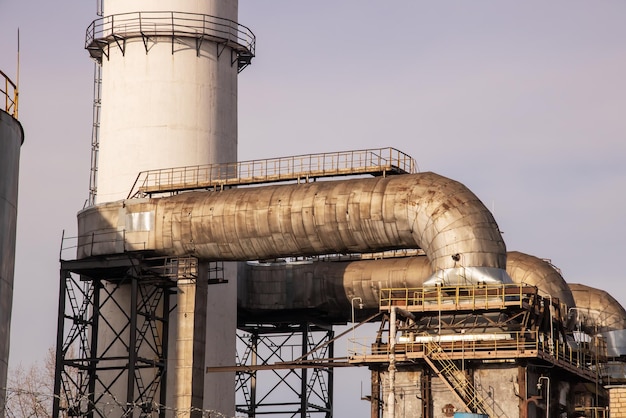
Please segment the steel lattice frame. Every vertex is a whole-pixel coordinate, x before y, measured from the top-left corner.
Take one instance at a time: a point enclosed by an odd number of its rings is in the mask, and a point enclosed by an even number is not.
[[[165,404],[167,344],[170,289],[176,282],[163,275],[163,259],[145,259],[139,255],[123,255],[118,257],[104,259],[67,261],[61,261],[58,325],[53,413],[54,417],[74,416],[89,417],[121,416],[164,417],[165,411],[158,406]],[[126,399],[119,399],[115,394],[123,384],[126,388]],[[119,289],[130,289],[130,298],[118,297]],[[113,314],[126,319],[115,323],[109,320]],[[101,340],[103,330],[109,337],[106,342]]]
[[[333,391],[333,368],[318,367],[308,368],[296,365],[292,368],[276,367],[271,366],[280,363],[316,361],[333,358],[334,348],[334,333],[331,326],[321,326],[307,323],[292,325],[251,325],[241,326],[238,335],[237,360],[238,366],[270,366],[263,370],[238,371],[236,375],[237,411],[251,417],[262,415],[297,417],[323,416],[328,418],[332,417]]]

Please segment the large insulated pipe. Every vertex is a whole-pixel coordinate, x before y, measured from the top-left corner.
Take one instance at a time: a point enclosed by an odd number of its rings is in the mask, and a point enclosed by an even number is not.
[[[367,260],[341,261],[314,261],[258,263],[246,263],[239,268],[238,293],[238,304],[240,311],[251,318],[263,315],[267,317],[278,316],[287,310],[305,315],[320,317],[332,322],[342,323],[350,321],[352,301],[358,299],[361,308],[354,313],[359,316],[366,316],[379,308],[380,288],[411,288],[422,287],[431,274],[429,260],[424,256],[413,256]],[[513,282],[537,286],[541,295],[558,298],[570,308],[576,305],[568,285],[557,270],[549,263],[537,257],[519,252],[508,252],[507,257],[507,271]]]
[[[404,248],[421,248],[429,258],[433,276],[448,283],[467,282],[511,282],[506,272],[506,249],[498,227],[491,213],[473,193],[460,183],[433,173],[422,173],[386,177],[226,190],[221,192],[192,192],[161,199],[119,201],[91,207],[79,213],[79,257],[109,254],[132,250],[151,250],[171,256],[193,255],[201,259],[242,261],[337,253],[361,253]]]
[[[595,335],[599,334],[603,336],[606,342],[608,357],[621,357],[626,356],[626,311],[618,301],[605,291],[584,285],[580,284],[569,284],[576,303],[575,314],[577,325],[580,329],[590,335]],[[620,366],[620,378],[624,375]]]
[[[507,271],[514,283],[522,283],[537,287],[540,295],[547,297],[558,298],[561,303],[565,304],[568,308],[572,308],[576,306],[570,287],[565,281],[561,274],[552,264],[547,261],[537,257],[519,252],[515,251],[507,253]],[[564,315],[568,313],[563,312]]]
[[[358,301],[354,305],[359,308],[354,312],[358,318],[367,316],[379,310],[380,290],[386,288],[409,288],[420,287],[431,275],[431,267],[427,256],[386,258],[374,260],[281,262],[263,263],[246,263],[239,267],[238,292],[238,311],[244,316],[251,318],[272,317],[280,318],[287,311],[294,313],[300,312],[304,316],[321,318],[332,323],[344,323],[350,321],[352,301]]]
[[[622,330],[626,329],[626,311],[619,302],[608,293],[606,291],[581,284],[569,284],[575,303],[578,319],[585,325],[595,328],[595,331],[605,331]]]

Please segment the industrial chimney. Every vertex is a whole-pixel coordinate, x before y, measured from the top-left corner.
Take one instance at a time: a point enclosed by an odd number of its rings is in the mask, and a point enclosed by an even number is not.
[[[86,48],[97,63],[96,92],[90,190],[90,204],[95,206],[125,199],[139,172],[144,170],[237,161],[237,73],[249,64],[254,54],[254,36],[249,29],[237,23],[238,0],[141,0],[137,1],[107,0],[101,4],[101,16],[87,28]],[[225,283],[197,290],[195,281],[179,280],[173,302],[177,306],[179,322],[170,324],[168,367],[168,403],[186,411],[205,408],[229,415],[234,415],[234,375],[204,378],[204,364],[225,365],[234,363],[236,318],[236,266],[232,263],[224,268]],[[99,351],[129,356],[124,337],[129,313],[119,312],[115,305],[130,306],[132,286],[120,287],[112,298],[117,302],[110,311],[104,313],[110,323],[99,327]],[[115,373],[99,372],[99,379],[108,379],[111,390],[122,399],[132,388],[131,378],[115,380]],[[207,331],[205,353],[199,356],[188,344],[205,347],[205,336],[197,330],[198,324]],[[197,277],[204,277],[208,263],[199,263]],[[198,391],[204,392],[204,405]]]

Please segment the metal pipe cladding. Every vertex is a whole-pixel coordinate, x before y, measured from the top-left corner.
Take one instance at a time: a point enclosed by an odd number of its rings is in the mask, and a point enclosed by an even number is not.
[[[79,258],[116,253],[124,251],[151,250],[161,254],[175,256],[192,256],[209,260],[244,261],[327,254],[362,253],[405,248],[422,248],[426,254],[436,277],[450,283],[461,280],[511,282],[506,273],[506,248],[498,227],[491,213],[475,195],[462,184],[434,173],[428,172],[396,176],[212,191],[182,193],[176,196],[154,199],[116,201],[91,207],[79,213]]]

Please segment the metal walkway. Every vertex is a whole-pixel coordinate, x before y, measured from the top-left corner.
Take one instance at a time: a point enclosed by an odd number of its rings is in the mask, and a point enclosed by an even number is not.
[[[416,162],[408,155],[393,148],[381,148],[294,156],[229,163],[170,168],[140,172],[127,198],[151,197],[155,195],[194,190],[220,190],[226,187],[291,181],[306,182],[324,177],[363,175],[385,176],[389,174],[403,174],[416,173]]]
[[[489,359],[531,358],[546,361],[583,378],[593,381],[598,378],[598,363],[606,362],[606,342],[596,338],[588,344],[576,348],[558,338],[558,332],[551,333],[550,329],[538,329],[538,323],[548,323],[552,311],[558,322],[563,322],[561,315],[565,308],[560,306],[558,299],[547,300],[540,296],[536,287],[520,284],[501,284],[495,285],[446,286],[419,288],[384,288],[380,290],[379,308],[381,312],[388,312],[395,306],[417,315],[436,315],[440,312],[481,316],[489,312],[508,312],[509,320],[495,325],[502,330],[474,338],[436,342],[452,360],[471,359],[482,361]],[[396,345],[396,356],[402,361],[412,362],[428,356],[430,340],[422,336],[411,341],[405,339]],[[387,361],[389,347],[383,344],[378,347],[363,345],[353,348],[350,361],[354,363],[383,363]],[[464,325],[459,323],[455,325],[460,329]],[[424,330],[414,330],[418,334]],[[548,309],[548,302],[553,308]],[[454,328],[455,324],[447,324]]]
[[[219,45],[218,56],[223,52],[226,46],[232,49],[233,53],[231,57],[232,64],[237,63],[239,72],[250,64],[252,59],[255,55],[255,46],[256,38],[250,29],[229,19],[195,13],[175,12],[134,12],[107,16],[93,21],[87,30],[85,47],[96,61],[101,62],[104,56],[108,59],[111,45],[117,46],[124,55],[128,39],[141,38],[147,54],[149,51],[149,42],[161,38],[170,38],[174,54],[176,41],[183,38],[194,39],[196,52],[199,56],[204,41],[213,42]]]

